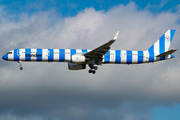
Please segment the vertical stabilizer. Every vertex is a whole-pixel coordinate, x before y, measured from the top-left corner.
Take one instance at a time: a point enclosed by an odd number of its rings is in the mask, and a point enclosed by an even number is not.
[[[163,36],[159,38],[156,42],[156,43],[151,46],[148,50],[151,55],[154,54],[152,55],[156,56],[163,53],[167,52],[169,48],[171,43],[176,30],[169,30],[163,35],[161,35]]]

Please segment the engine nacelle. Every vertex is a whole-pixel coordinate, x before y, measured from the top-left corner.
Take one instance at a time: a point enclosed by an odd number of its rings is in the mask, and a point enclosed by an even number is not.
[[[86,69],[86,64],[80,64],[72,63],[68,63],[68,66],[69,70],[77,70]]]
[[[72,62],[75,63],[81,63],[86,62],[86,60],[85,56],[81,55],[72,55]]]

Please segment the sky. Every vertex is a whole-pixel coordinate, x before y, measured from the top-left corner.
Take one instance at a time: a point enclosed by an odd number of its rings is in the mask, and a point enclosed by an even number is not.
[[[74,71],[69,71],[67,63],[23,63],[23,71],[19,71],[19,64],[15,62],[10,62],[0,59],[0,120],[93,120],[97,120],[101,119],[106,120],[112,119],[117,120],[180,120],[180,79],[179,81],[180,61],[179,53],[180,45],[179,39],[180,23],[180,1],[160,0],[145,1],[137,0],[132,1],[126,0],[122,1],[112,0],[93,0],[83,2],[79,0],[74,1],[70,0],[61,0],[63,1],[53,0],[50,1],[46,0],[0,0],[0,55],[2,56],[7,52],[13,49],[20,48],[81,48],[93,49],[105,43],[114,37],[115,33],[119,30],[119,36],[115,43],[112,45],[111,49],[130,50],[146,50],[153,44],[169,29],[175,29],[176,31],[170,49],[179,49],[174,53],[175,58],[169,60],[153,63],[138,65],[100,65],[95,75],[87,73],[89,69],[87,65],[86,70]]]

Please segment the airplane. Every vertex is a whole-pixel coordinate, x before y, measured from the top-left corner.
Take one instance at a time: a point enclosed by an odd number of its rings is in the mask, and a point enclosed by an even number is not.
[[[169,50],[169,48],[176,30],[173,30],[169,29],[166,33],[161,36],[149,49],[143,51],[143,50],[139,51],[135,50],[110,50],[111,46],[116,40],[118,36],[119,32],[118,30],[117,32],[113,39],[102,45],[101,46],[91,50],[85,49],[41,49],[39,48],[35,49],[29,48],[25,48],[15,49],[8,52],[1,58],[8,61],[15,61],[19,62],[20,70],[23,70],[22,63],[23,62],[67,62],[69,70],[79,70],[86,69],[86,63],[89,67],[89,73],[95,74],[98,67],[96,66],[103,64],[134,64],[151,63],[155,62],[170,59],[175,57],[171,54],[177,50],[178,49],[175,49]]]

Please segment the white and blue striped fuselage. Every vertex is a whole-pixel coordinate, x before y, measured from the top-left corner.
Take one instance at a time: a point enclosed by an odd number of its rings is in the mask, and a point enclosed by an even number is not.
[[[174,57],[175,56],[171,54],[177,50],[169,50],[169,47],[172,41],[173,37],[175,33],[175,30],[168,30],[165,34],[158,39],[149,49],[144,51],[126,50],[110,50],[110,46],[117,38],[119,32],[117,32],[114,38],[103,45],[97,48],[92,50],[82,49],[35,49],[29,48],[15,49],[10,51],[2,57],[4,60],[11,61],[16,61],[21,64],[20,65],[20,70],[22,70],[22,62],[68,62],[68,68],[71,70],[79,70],[84,69],[86,68],[86,64],[88,64],[90,68],[89,73],[93,73],[93,75],[98,68],[98,67],[94,65],[107,64],[137,64],[154,62],[169,59]]]
[[[64,62],[73,63],[72,59],[72,55],[82,55],[92,50],[82,49],[37,49],[23,48],[21,49],[15,49],[8,52],[8,53],[2,58],[9,61],[13,61],[34,62]],[[108,64],[106,63],[115,64],[136,64],[153,62],[169,59],[175,57],[172,55],[170,55],[162,57],[158,57],[154,56],[154,53],[151,53],[147,51],[149,50],[143,51],[125,50],[109,50],[103,57],[102,61],[95,60],[95,64]],[[84,63],[78,63],[81,64],[86,64],[86,62],[82,62]]]

